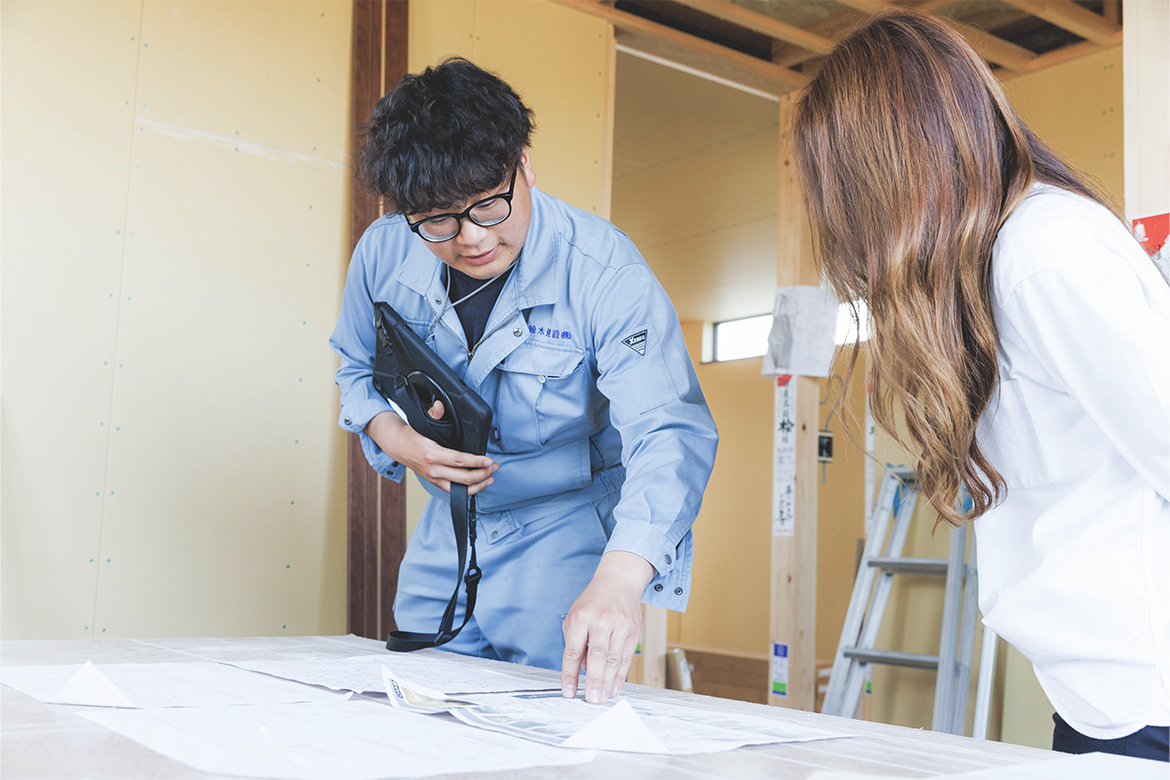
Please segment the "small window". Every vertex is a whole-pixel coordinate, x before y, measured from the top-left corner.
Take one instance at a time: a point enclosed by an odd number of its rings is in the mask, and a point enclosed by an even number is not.
[[[769,314],[747,318],[716,323],[713,327],[712,336],[712,360],[717,362],[757,357],[766,354],[768,337],[773,316]]]
[[[753,317],[716,323],[711,328],[711,361],[717,362],[759,357],[766,353],[768,336],[771,328],[772,315],[762,315]],[[835,339],[837,345],[850,344],[856,341],[866,342],[869,334],[869,320],[867,307],[864,301],[857,301],[861,327],[859,334],[848,305],[842,304],[838,311]]]

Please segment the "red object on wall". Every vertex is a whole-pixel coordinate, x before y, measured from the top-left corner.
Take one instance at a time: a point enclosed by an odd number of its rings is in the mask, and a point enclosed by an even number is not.
[[[1132,219],[1134,236],[1141,244],[1148,254],[1152,256],[1162,250],[1165,245],[1170,227],[1170,212]]]

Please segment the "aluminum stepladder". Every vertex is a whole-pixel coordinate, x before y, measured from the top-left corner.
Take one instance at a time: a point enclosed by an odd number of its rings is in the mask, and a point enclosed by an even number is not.
[[[908,558],[901,556],[917,501],[918,487],[913,468],[889,466],[880,488],[874,511],[874,524],[865,545],[822,708],[822,713],[851,717],[857,709],[868,664],[875,663],[937,670],[932,730],[956,734],[964,733],[976,617],[977,581],[974,545],[968,563],[966,559],[967,525],[951,529],[949,558],[945,559]],[[874,649],[875,643],[895,574],[946,576],[943,617],[938,656]],[[990,696],[990,684],[985,687],[981,676],[975,730],[978,735],[981,716],[985,735],[987,711],[985,698]]]

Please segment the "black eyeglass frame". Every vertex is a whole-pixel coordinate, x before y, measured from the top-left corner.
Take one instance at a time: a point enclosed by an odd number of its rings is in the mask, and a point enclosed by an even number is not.
[[[512,210],[512,202],[519,165],[513,171],[510,184],[507,192],[493,195],[476,202],[460,213],[449,213],[436,215],[412,223],[406,219],[409,228],[422,239],[430,243],[441,243],[454,239],[462,231],[462,219],[466,218],[480,227],[491,227],[502,223],[510,217]],[[475,209],[480,207],[484,204],[498,199],[505,201],[508,206],[508,212],[501,218],[484,222],[478,220],[470,213]],[[448,218],[453,218],[457,220],[458,228],[452,235],[445,238],[436,238],[430,237],[421,231],[421,227],[427,223]]]

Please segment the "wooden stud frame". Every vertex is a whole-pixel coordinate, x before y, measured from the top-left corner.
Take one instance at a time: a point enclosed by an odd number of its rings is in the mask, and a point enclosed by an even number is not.
[[[824,55],[836,42],[873,14],[896,8],[910,8],[934,14],[954,4],[958,0],[923,0],[914,2],[886,0],[838,0],[848,9],[803,28],[748,9],[728,0],[673,0],[678,4],[773,38],[772,62],[766,61],[616,8],[611,0],[553,0],[580,11],[604,18],[613,24],[620,45],[685,65],[778,97],[808,84],[809,76],[791,67]],[[1113,0],[1106,0],[1106,15],[1098,15],[1069,0],[1005,0],[1008,4],[1086,39],[1039,55],[983,29],[938,16],[956,29],[988,62],[999,67],[998,74],[1002,80],[1032,73],[1121,44],[1122,34]]]
[[[348,435],[348,530],[347,631],[360,636],[383,640],[395,627],[392,610],[400,562],[406,546],[405,509],[405,483],[384,479],[368,465],[357,434]],[[355,0],[353,6],[352,59],[352,104],[353,150],[356,156],[363,142],[362,131],[380,97],[407,73],[408,0]],[[351,251],[368,225],[383,212],[378,198],[361,188],[354,179],[351,196]]]

